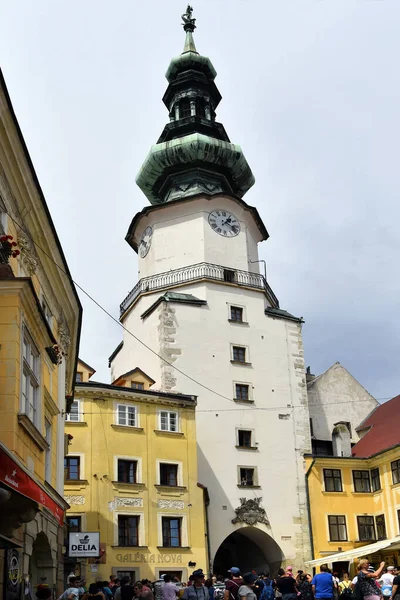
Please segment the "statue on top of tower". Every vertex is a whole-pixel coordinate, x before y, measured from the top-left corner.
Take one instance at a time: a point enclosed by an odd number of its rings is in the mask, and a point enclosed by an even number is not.
[[[196,19],[192,17],[193,11],[193,7],[188,4],[186,11],[182,16],[184,30],[187,31],[191,31],[193,32],[196,27],[195,23]]]

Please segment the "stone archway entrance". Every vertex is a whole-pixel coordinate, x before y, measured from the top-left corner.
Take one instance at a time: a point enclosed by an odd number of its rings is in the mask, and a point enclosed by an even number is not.
[[[50,544],[46,535],[42,532],[39,532],[32,546],[32,553],[30,559],[30,578],[33,587],[39,584],[46,584],[53,588],[56,582],[55,569]]]
[[[265,571],[275,574],[281,565],[283,558],[282,550],[272,537],[260,529],[250,526],[238,529],[232,533],[223,541],[215,555],[213,566],[213,570],[214,574],[225,575],[230,567],[235,566],[240,568],[242,573],[253,570],[258,572]]]

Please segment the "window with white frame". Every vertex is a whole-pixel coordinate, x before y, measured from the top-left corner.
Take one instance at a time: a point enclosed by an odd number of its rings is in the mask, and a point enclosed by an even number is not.
[[[164,411],[160,411],[159,415],[160,425],[160,430],[165,431],[174,432],[178,432],[178,413],[176,412]]]
[[[22,410],[37,427],[38,421],[39,395],[39,388],[40,359],[39,352],[32,339],[25,325],[23,331],[23,346],[22,369]]]
[[[117,405],[117,414],[116,416],[118,425],[128,426],[135,427],[137,426],[137,409],[135,406],[125,405]]]
[[[71,405],[71,407],[70,412],[65,415],[66,421],[71,422],[80,422],[82,419],[82,408],[81,401],[79,400],[74,400]]]

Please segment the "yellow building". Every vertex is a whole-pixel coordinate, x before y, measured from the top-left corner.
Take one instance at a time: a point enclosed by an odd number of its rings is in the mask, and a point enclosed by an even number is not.
[[[354,572],[355,567],[354,562],[360,557],[368,556],[373,564],[378,563],[383,560],[389,565],[400,564],[400,431],[398,425],[398,416],[400,412],[400,396],[378,407],[357,429],[362,439],[349,451],[350,456],[306,456],[307,482],[311,520],[314,560],[306,564],[310,567],[316,567],[326,563],[332,566],[333,570]]]
[[[67,515],[69,532],[100,532],[101,558],[77,559],[66,558],[68,566],[87,579],[108,579],[110,574],[121,576],[128,573],[135,579],[149,578],[153,580],[165,572],[171,572],[186,580],[194,567],[208,569],[204,490],[198,485],[195,419],[196,398],[188,395],[151,391],[153,380],[137,368],[122,376],[111,385],[89,381],[93,369],[81,361],[78,367],[82,382],[77,384],[75,398],[71,413],[67,417],[66,430],[71,437],[65,462],[65,499],[70,505]]]
[[[26,580],[33,590],[38,583],[46,583],[58,592],[63,586],[62,548],[64,541],[64,515],[67,505],[63,499],[64,417],[67,395],[71,403],[74,387],[82,309],[68,270],[64,255],[10,101],[4,80],[0,71],[0,414],[0,597],[8,598],[9,593],[22,597]]]

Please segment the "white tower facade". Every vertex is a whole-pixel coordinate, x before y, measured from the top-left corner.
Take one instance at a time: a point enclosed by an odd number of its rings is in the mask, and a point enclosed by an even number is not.
[[[137,181],[151,203],[133,218],[126,240],[139,255],[138,283],[121,305],[121,320],[125,328],[123,342],[110,359],[112,380],[138,365],[156,381],[154,388],[198,395],[197,428],[200,483],[207,487],[210,499],[208,510],[210,559],[210,568],[221,574],[233,565],[248,569],[276,569],[282,564],[302,565],[310,556],[310,545],[303,454],[310,451],[309,418],[302,343],[301,320],[279,308],[278,300],[258,267],[258,244],[268,238],[268,233],[256,209],[246,204],[242,197],[255,180],[239,146],[231,144],[223,126],[215,121],[215,109],[221,97],[213,81],[216,74],[210,60],[197,54],[192,37],[195,22],[190,12],[185,15],[186,42],[183,54],[172,61],[167,73],[169,84],[164,100],[170,112],[170,122],[144,163]],[[134,335],[154,351],[145,350]]]

